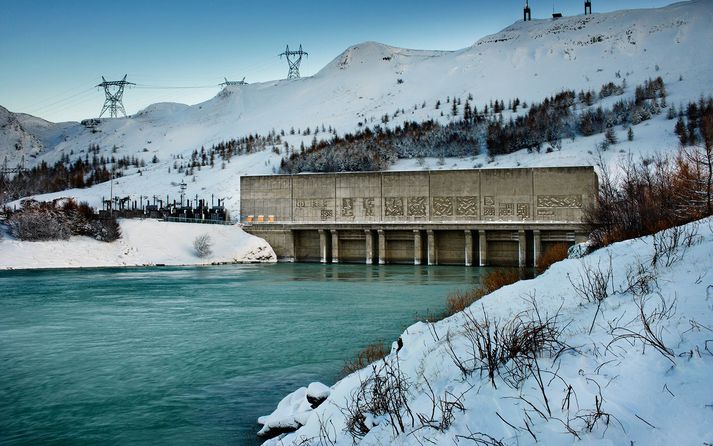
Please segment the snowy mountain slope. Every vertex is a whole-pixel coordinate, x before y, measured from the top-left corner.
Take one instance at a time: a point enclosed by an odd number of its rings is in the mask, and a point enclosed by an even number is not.
[[[294,147],[312,140],[298,131],[322,125],[336,129],[340,134],[356,131],[359,121],[369,126],[380,124],[382,116],[403,108],[404,112],[389,121],[393,127],[407,120],[435,119],[443,123],[450,120],[446,98],[473,95],[473,104],[481,109],[493,99],[538,101],[565,88],[598,90],[606,82],[627,80],[626,96],[631,97],[635,86],[652,77],[663,76],[672,105],[713,93],[713,59],[708,47],[713,37],[713,2],[696,0],[657,9],[635,10],[515,24],[464,49],[453,52],[406,50],[368,41],[349,48],[312,77],[229,87],[210,100],[193,106],[178,104],[156,104],[126,119],[105,119],[93,130],[78,124],[71,126],[30,127],[43,142],[54,142],[38,160],[54,161],[64,154],[80,157],[91,143],[100,145],[104,156],[137,156],[148,163],[155,154],[160,162],[117,182],[119,195],[172,195],[185,176],[169,169],[177,157],[187,158],[192,150],[251,133],[286,132],[284,140]],[[188,194],[214,193],[232,197],[226,204],[235,212],[238,208],[238,175],[270,173],[278,167],[281,156],[269,152],[236,158],[223,169],[216,168],[195,173],[195,181],[190,177]],[[517,154],[496,159],[498,166],[589,164],[596,137],[565,144],[561,153],[527,156]],[[646,136],[630,147],[635,154],[677,147],[670,122],[661,119],[644,123]],[[67,192],[98,205],[101,195],[108,196],[108,185],[100,185],[88,190]],[[475,159],[451,160],[440,166],[426,160],[433,167],[468,167],[488,163],[483,155]],[[404,160],[396,168],[422,168],[413,161]],[[434,106],[439,99],[444,104],[439,111]],[[318,138],[330,137],[325,131]],[[290,128],[299,130],[290,136]],[[616,152],[607,155],[615,160]]]
[[[28,132],[20,121],[19,116],[0,106],[0,163],[7,163],[7,167],[15,167],[24,160],[29,165],[31,161],[31,157],[37,155],[44,150],[45,146],[37,137],[33,132]]]
[[[415,323],[402,334],[403,348],[397,352],[396,341],[386,359],[392,368],[379,361],[376,366],[383,378],[381,392],[404,396],[400,411],[404,427],[398,427],[396,413],[355,412],[355,396],[362,395],[362,408],[371,393],[359,394],[359,387],[374,376],[372,366],[355,373],[332,385],[329,398],[313,411],[304,399],[304,388],[287,397],[275,413],[260,420],[278,426],[304,426],[293,434],[267,441],[265,445],[396,445],[453,444],[522,445],[536,444],[557,445],[585,444],[592,445],[708,445],[713,439],[711,428],[713,395],[708,389],[713,363],[713,219],[679,228],[678,236],[688,235],[691,243],[679,242],[670,252],[671,256],[662,255],[660,241],[671,239],[675,229],[650,237],[617,243],[580,259],[563,260],[539,277],[502,288],[478,301],[467,310],[437,323]],[[550,323],[557,328],[560,343],[551,351],[544,349],[520,382],[515,362],[501,363],[492,383],[487,373],[476,370],[464,377],[456,361],[467,370],[478,367],[475,322],[491,330],[506,327],[507,321]],[[600,307],[574,288],[599,272],[608,294]],[[348,432],[350,419],[362,422],[367,432],[354,439]],[[349,415],[362,413],[363,419]]]

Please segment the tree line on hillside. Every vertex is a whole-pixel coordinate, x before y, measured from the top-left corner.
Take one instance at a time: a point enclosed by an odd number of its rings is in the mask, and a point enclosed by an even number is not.
[[[48,164],[45,160],[27,170],[12,176],[0,175],[0,204],[31,195],[55,192],[73,188],[86,188],[109,180],[113,174],[115,178],[123,175],[125,170],[131,168],[142,168],[146,166],[145,161],[134,156],[117,157],[113,156],[99,156],[99,146],[93,144],[89,146],[87,153],[71,161],[69,154],[65,154],[53,164]]]
[[[353,133],[348,133],[341,137],[335,136],[329,140],[317,140],[316,136],[309,147],[301,146],[299,151],[293,150],[282,159],[280,167],[281,171],[287,173],[310,172],[368,171],[385,169],[399,158],[474,156],[479,153],[479,133],[472,124],[464,119],[459,122],[443,125],[431,119],[420,123],[407,121],[392,128],[375,124],[373,129],[367,128]]]
[[[713,98],[689,103],[685,117],[682,112],[676,125],[681,143],[679,151],[675,156],[658,156],[636,160],[631,159],[623,167],[623,174],[613,177],[601,161],[598,204],[587,211],[586,223],[593,229],[592,238],[595,246],[604,246],[617,241],[653,234],[661,230],[684,224],[713,214]]]

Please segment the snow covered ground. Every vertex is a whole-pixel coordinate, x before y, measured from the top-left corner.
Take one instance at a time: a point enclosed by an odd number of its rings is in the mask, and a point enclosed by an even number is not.
[[[87,237],[73,237],[66,241],[33,242],[14,240],[5,234],[0,243],[0,269],[21,269],[44,268],[134,266],[165,264],[163,265],[195,265],[217,263],[260,262],[275,262],[276,257],[271,247],[263,240],[246,233],[238,226],[231,226],[165,222],[156,220],[119,220],[123,237],[112,243],[101,242]],[[203,258],[197,257],[193,245],[194,239],[206,233],[210,238],[213,253]]]
[[[556,264],[540,277],[502,288],[474,304],[468,310],[436,323],[415,323],[402,334],[403,347],[397,354],[395,346],[385,360],[334,383],[328,400],[312,411],[303,401],[305,388],[287,397],[275,413],[260,420],[288,426],[290,417],[304,426],[292,434],[266,441],[265,445],[381,445],[467,444],[500,445],[530,444],[569,445],[580,439],[584,445],[701,445],[713,443],[713,392],[709,389],[713,370],[713,218],[649,237],[618,243],[579,259],[569,259]],[[491,331],[510,322],[548,321],[556,328],[558,343],[518,369],[513,361],[501,364],[492,381],[478,367],[476,326],[483,327],[487,317]],[[382,388],[404,397],[400,409],[391,413],[374,413],[362,408],[362,418],[348,416],[360,386],[374,377],[374,370],[402,378],[382,381]],[[355,440],[346,432],[349,419],[363,424],[364,436]],[[586,298],[595,288],[604,293],[599,310],[597,300]],[[603,287],[591,286],[588,278],[600,277]],[[396,412],[400,413],[404,428],[398,426]],[[679,243],[672,245],[673,235],[679,235]],[[464,374],[456,362],[473,373]],[[402,392],[396,391],[395,381],[401,384]],[[361,401],[371,401],[367,391]]]

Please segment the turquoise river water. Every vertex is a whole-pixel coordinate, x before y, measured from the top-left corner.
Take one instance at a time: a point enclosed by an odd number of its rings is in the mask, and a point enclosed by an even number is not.
[[[447,292],[476,285],[483,268],[282,264],[202,267],[0,272],[0,445],[103,444],[198,445],[258,445],[256,417],[270,412],[285,394],[316,380],[332,385],[344,361],[375,340],[393,341],[420,314],[442,310]]]

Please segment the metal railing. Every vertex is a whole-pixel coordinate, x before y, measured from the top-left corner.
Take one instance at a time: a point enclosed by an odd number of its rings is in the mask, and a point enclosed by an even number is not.
[[[229,221],[221,220],[204,219],[200,219],[181,217],[166,217],[162,220],[169,222],[186,223],[208,224],[219,225],[234,225],[235,222],[228,220]]]

